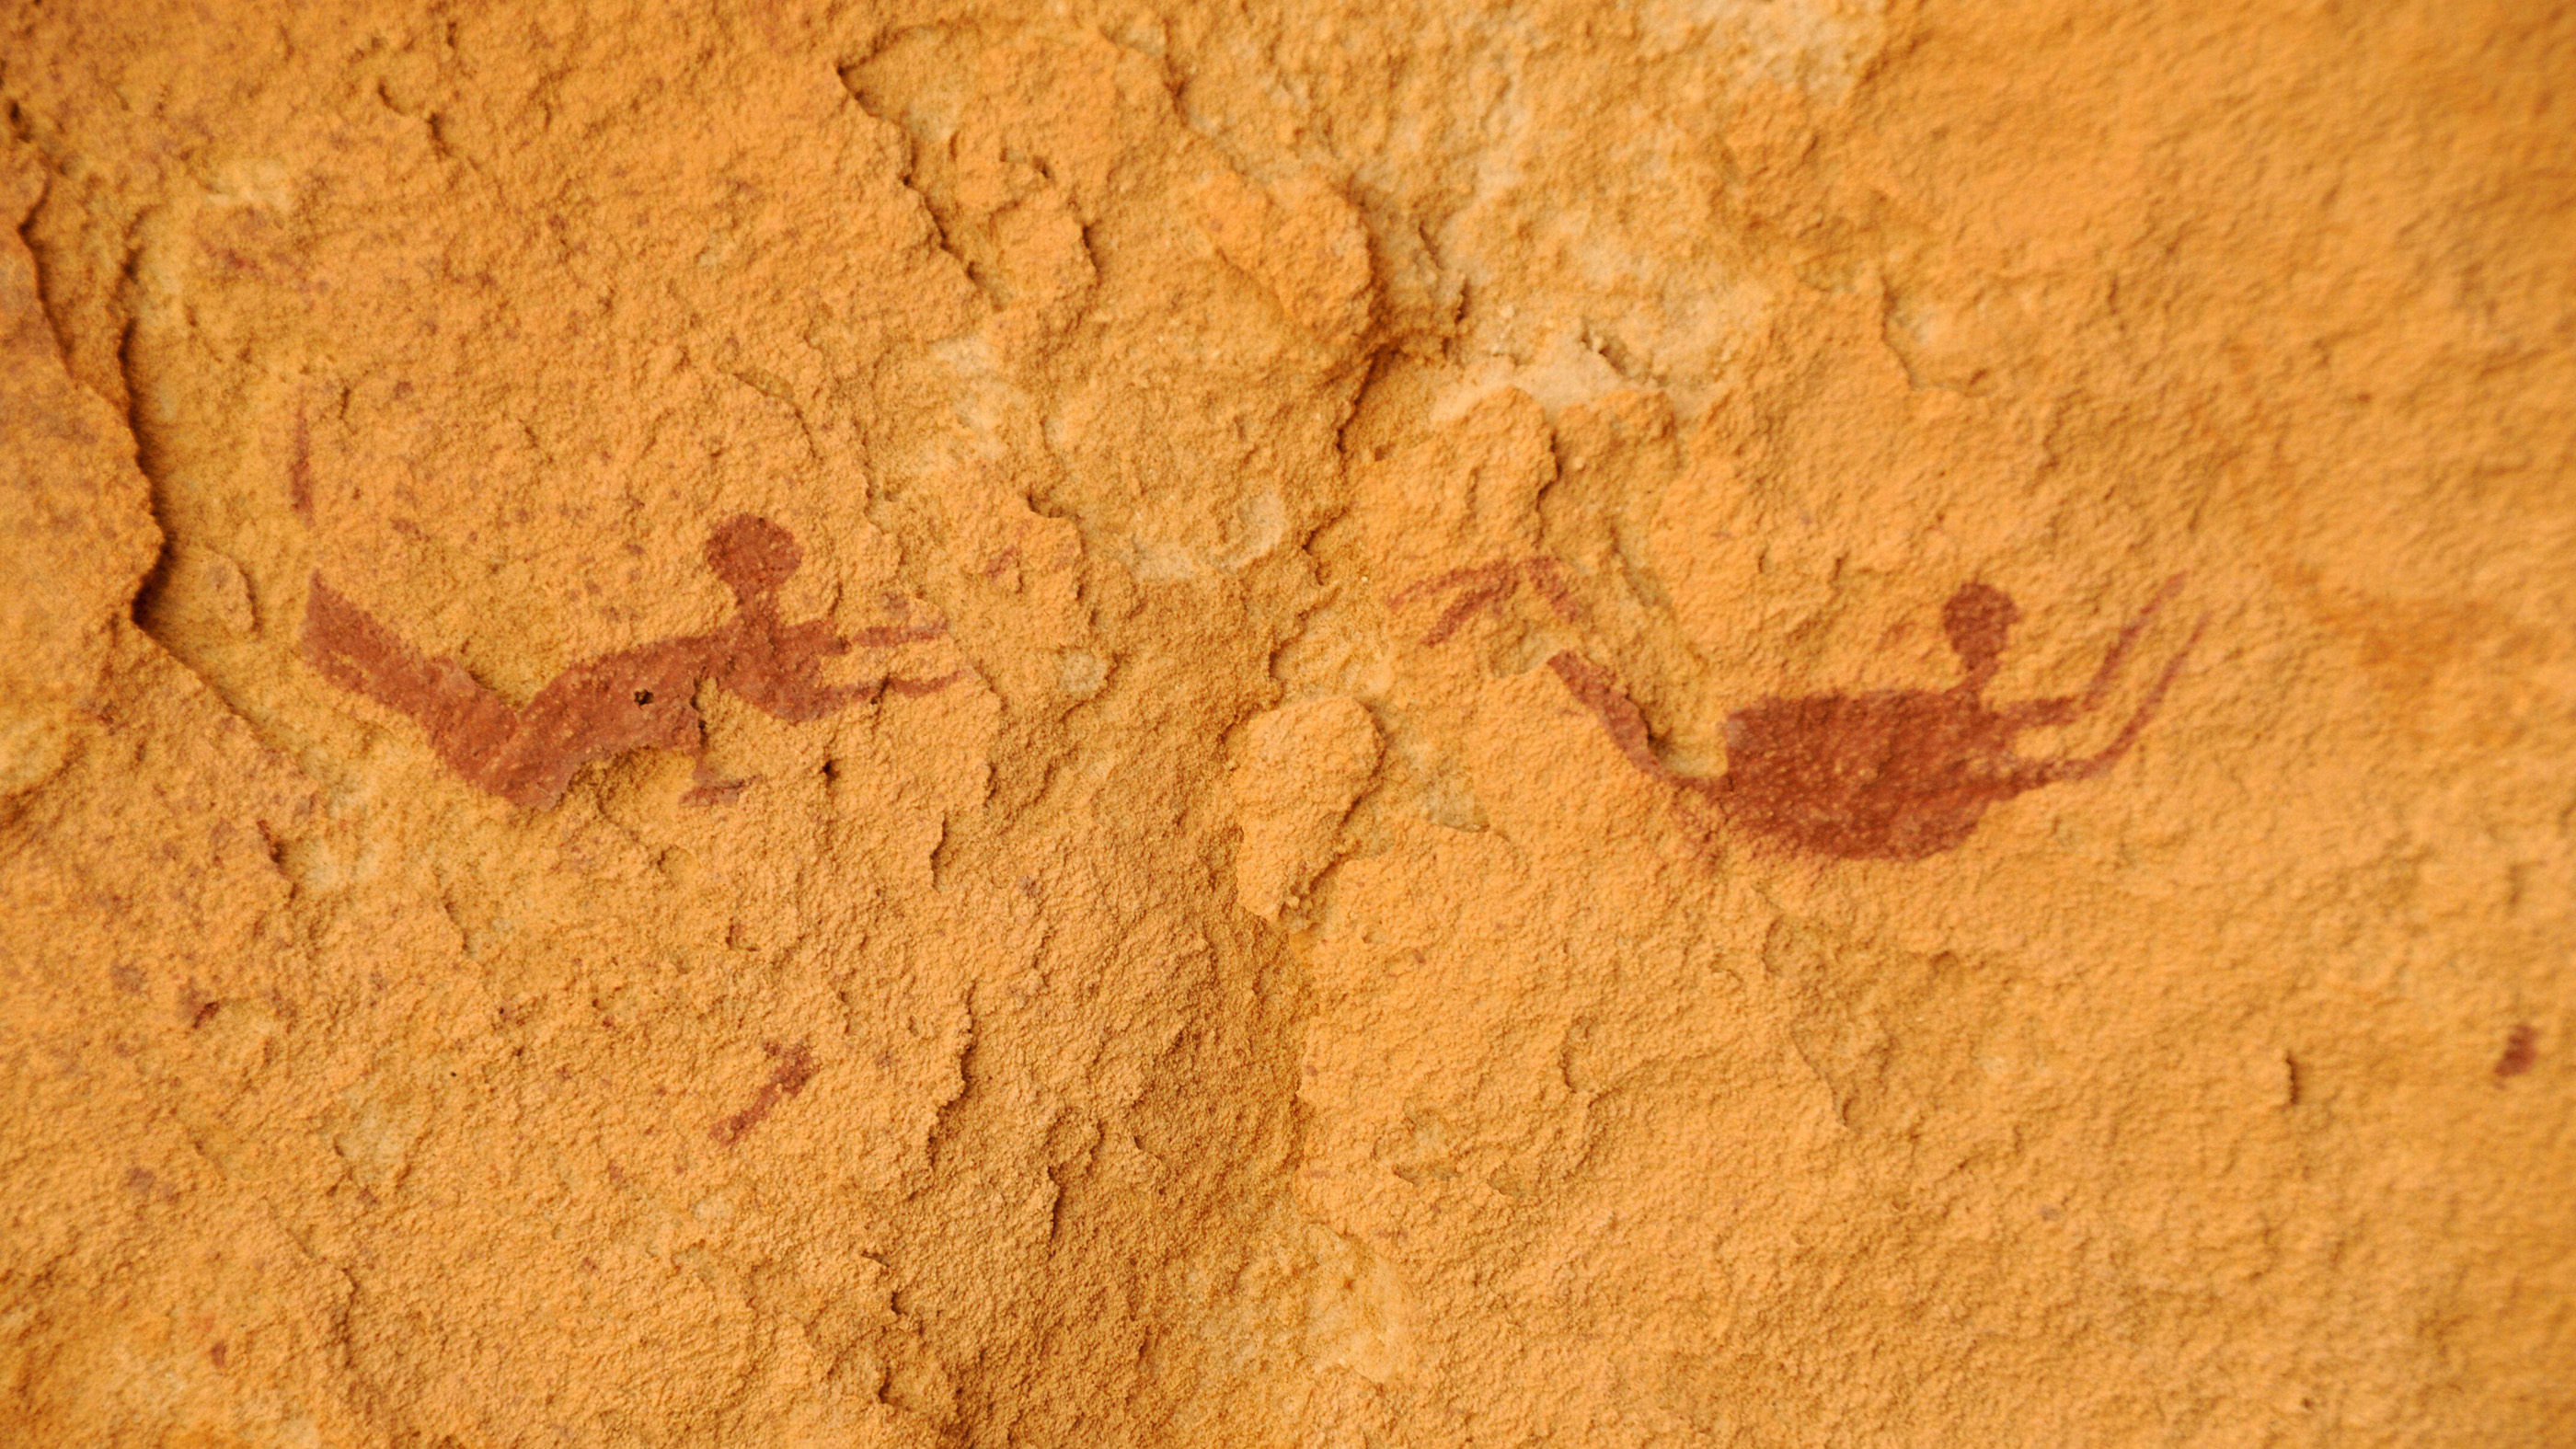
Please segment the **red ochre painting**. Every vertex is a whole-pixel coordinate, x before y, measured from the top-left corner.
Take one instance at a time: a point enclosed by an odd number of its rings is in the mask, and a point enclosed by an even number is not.
[[[430,657],[315,575],[304,626],[304,656],[329,679],[411,718],[425,730],[439,756],[467,781],[518,806],[541,809],[556,804],[581,766],[646,747],[703,756],[703,720],[693,698],[700,683],[713,681],[783,721],[812,721],[882,693],[931,694],[957,680],[957,673],[922,681],[886,676],[858,684],[828,684],[821,679],[821,661],[862,648],[885,648],[942,635],[943,625],[886,626],[842,637],[822,618],[788,625],[779,614],[777,592],[802,564],[802,548],[787,530],[764,518],[739,514],[715,528],[706,546],[706,564],[733,590],[739,606],[731,622],[711,632],[672,637],[570,666],[523,705],[515,705],[473,677],[458,660]],[[701,762],[690,798],[701,802],[724,798],[748,783],[713,778]]]
[[[2024,730],[2079,722],[2105,704],[2139,638],[2182,587],[2177,574],[2128,622],[2081,694],[1996,705],[1985,698],[2020,612],[2007,593],[1984,583],[1963,584],[1943,608],[1944,633],[1963,666],[1961,681],[1946,689],[1886,690],[1766,699],[1731,714],[1725,722],[1728,768],[1714,779],[1676,771],[1655,751],[1647,720],[1611,670],[1573,650],[1557,651],[1547,663],[1570,692],[1599,718],[1626,759],[1642,773],[1714,808],[1725,824],[1797,849],[1843,859],[1916,860],[1951,850],[1970,838],[1988,808],[2043,785],[2097,778],[2129,752],[2160,708],[2206,623],[2169,660],[2109,744],[2089,755],[2034,760],[2015,753],[2014,741]],[[1453,601],[1421,642],[1438,645],[1477,611],[1496,610],[1521,580],[1529,580],[1562,620],[1584,617],[1554,560],[1538,559],[1461,570],[1395,596],[1399,607],[1431,592],[1456,589]]]

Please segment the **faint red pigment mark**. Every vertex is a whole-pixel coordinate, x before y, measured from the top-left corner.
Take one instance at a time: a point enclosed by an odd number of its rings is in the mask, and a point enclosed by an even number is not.
[[[190,1031],[202,1027],[218,1013],[222,1004],[220,1000],[207,996],[194,979],[190,979],[179,993],[176,1004],[176,1016]]]
[[[305,412],[299,408],[296,419],[292,454],[289,467],[290,498],[294,511],[309,522],[313,515],[313,506],[309,420]]]
[[[731,1147],[736,1144],[771,1113],[781,1099],[798,1095],[812,1078],[816,1069],[808,1045],[801,1042],[784,1048],[772,1043],[764,1043],[764,1051],[779,1060],[768,1081],[764,1083],[746,1108],[713,1124],[710,1134],[719,1145]]]
[[[226,1368],[228,1358],[228,1347],[225,1340],[216,1340],[208,1347],[208,1358],[213,1367],[219,1370]]]
[[[2090,756],[2032,761],[2014,754],[2011,743],[2024,729],[2075,722],[2102,706],[2140,636],[2182,586],[2177,574],[2123,628],[2083,694],[1997,706],[1984,700],[2020,611],[2003,591],[1977,582],[1959,588],[1943,609],[1944,632],[1965,668],[1961,683],[1944,690],[1898,690],[1767,699],[1727,717],[1728,768],[1717,780],[1677,772],[1656,754],[1646,718],[1609,669],[1567,649],[1550,657],[1549,666],[1575,698],[1599,718],[1623,755],[1642,773],[1713,809],[1719,820],[1782,844],[1843,859],[1917,860],[1958,847],[1972,834],[1987,809],[2034,788],[2100,776],[2127,753],[2153,718],[2207,624],[2205,615],[2108,746]],[[1437,636],[1456,625],[1445,615]]]
[[[2500,1081],[2522,1075],[2531,1069],[2536,1059],[2536,1029],[2529,1024],[2516,1024],[2508,1033],[2504,1048],[2493,1068],[2493,1076]]]
[[[799,723],[823,718],[857,700],[935,693],[962,678],[962,670],[929,681],[883,677],[857,685],[823,684],[818,667],[826,657],[941,637],[944,624],[874,628],[845,639],[821,619],[790,625],[781,619],[776,593],[801,564],[802,549],[788,531],[762,518],[742,514],[717,527],[706,546],[707,565],[735,592],[739,607],[733,621],[710,633],[673,637],[567,668],[523,706],[513,706],[450,658],[431,659],[314,575],[303,633],[307,661],[332,681],[411,717],[426,730],[437,753],[468,782],[524,808],[551,808],[582,765],[642,748],[672,749],[699,761],[692,803],[728,800],[750,781],[715,779],[703,763],[704,729],[693,695],[701,682],[716,682],[777,718]]]
[[[1586,614],[1571,590],[1562,565],[1555,559],[1542,556],[1462,568],[1397,592],[1388,599],[1390,609],[1401,609],[1421,598],[1449,590],[1457,591],[1445,611],[1419,642],[1432,647],[1445,641],[1478,612],[1498,612],[1505,601],[1524,581],[1540,593],[1564,621],[1580,622]]]

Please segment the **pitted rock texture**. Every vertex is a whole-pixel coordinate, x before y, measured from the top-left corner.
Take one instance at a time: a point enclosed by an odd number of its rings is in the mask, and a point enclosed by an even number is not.
[[[2576,1438],[2576,176],[2566,163],[2576,19],[2544,5],[2234,6],[1840,0],[749,5],[0,1],[0,1445],[2500,1445]]]

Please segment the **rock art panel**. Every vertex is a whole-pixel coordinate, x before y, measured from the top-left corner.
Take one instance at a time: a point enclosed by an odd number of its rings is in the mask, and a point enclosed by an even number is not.
[[[2564,163],[2576,9],[2400,0],[2370,8],[1869,0],[1015,0],[730,6],[0,0],[0,1445],[589,1446],[1969,1446],[2562,1444],[2576,1415],[2576,534],[2576,172]]]

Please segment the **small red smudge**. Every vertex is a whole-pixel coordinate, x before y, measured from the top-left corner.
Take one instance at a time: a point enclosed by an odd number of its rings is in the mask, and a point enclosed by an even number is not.
[[[764,1083],[746,1108],[714,1124],[710,1134],[720,1145],[731,1146],[737,1144],[773,1110],[781,1098],[797,1095],[810,1081],[817,1070],[809,1048],[804,1042],[785,1048],[766,1043],[764,1050],[781,1059],[768,1082]]]
[[[2504,1048],[2493,1068],[2493,1076],[2500,1081],[2521,1075],[2530,1070],[2536,1058],[2536,1030],[2529,1023],[2516,1024],[2508,1034]]]
[[[195,981],[190,980],[180,993],[177,1004],[177,1016],[190,1031],[202,1027],[216,1015],[222,1003],[206,995]]]
[[[305,414],[299,410],[296,421],[293,453],[289,470],[291,504],[295,512],[310,522],[313,515],[313,505],[309,423]]]

